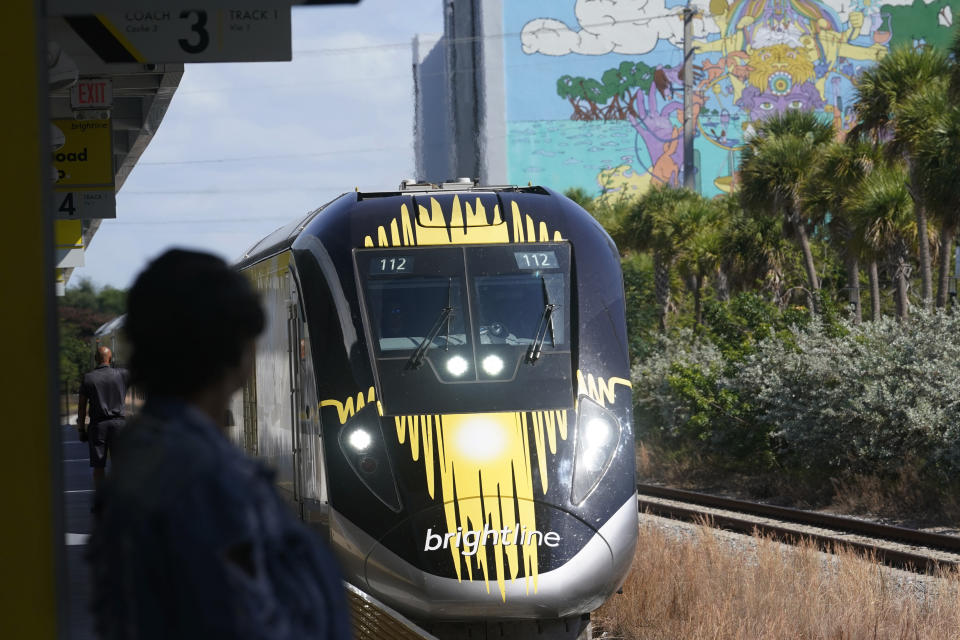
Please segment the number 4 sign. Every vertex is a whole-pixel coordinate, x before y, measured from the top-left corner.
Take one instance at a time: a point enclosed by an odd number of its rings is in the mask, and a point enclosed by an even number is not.
[[[128,62],[151,63],[275,61],[291,60],[291,34],[290,7],[259,9],[161,9],[155,10],[133,9],[122,12],[82,16],[68,16],[64,18],[81,38],[105,62]]]
[[[116,202],[115,193],[111,190],[86,190],[64,191],[57,190],[53,194],[54,219],[71,219],[116,218]]]

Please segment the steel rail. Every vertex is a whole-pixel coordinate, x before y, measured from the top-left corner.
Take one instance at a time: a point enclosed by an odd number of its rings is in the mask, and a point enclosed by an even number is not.
[[[914,571],[933,572],[960,566],[959,562],[935,558],[923,554],[880,546],[876,544],[790,528],[784,524],[765,523],[748,520],[732,515],[706,513],[697,507],[707,507],[827,529],[840,533],[857,534],[883,541],[894,541],[953,552],[960,552],[960,537],[926,532],[897,526],[886,525],[845,517],[757,503],[653,485],[638,484],[638,508],[654,514],[679,519],[705,522],[716,527],[746,533],[756,532],[793,545],[807,539],[828,553],[842,547],[858,551],[889,565]],[[644,499],[644,495],[674,501],[688,503],[689,507],[667,504]]]

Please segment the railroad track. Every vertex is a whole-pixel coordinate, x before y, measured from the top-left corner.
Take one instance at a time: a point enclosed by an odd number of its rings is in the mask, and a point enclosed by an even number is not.
[[[755,532],[789,544],[797,544],[804,540],[812,542],[824,551],[831,552],[841,546],[874,558],[887,565],[916,572],[928,573],[960,567],[960,537],[927,532],[903,527],[886,525],[852,518],[751,502],[653,485],[638,484],[638,506],[640,511],[675,519],[705,522],[711,526],[749,534]]]

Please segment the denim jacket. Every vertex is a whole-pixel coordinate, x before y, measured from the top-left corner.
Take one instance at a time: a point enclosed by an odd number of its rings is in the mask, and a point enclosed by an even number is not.
[[[348,608],[338,565],[315,534],[298,521],[273,488],[272,472],[237,449],[203,413],[181,401],[151,401],[118,438],[113,470],[97,500],[98,519],[87,550],[93,582],[92,607],[101,640],[170,638],[295,639],[346,639],[350,637]]]

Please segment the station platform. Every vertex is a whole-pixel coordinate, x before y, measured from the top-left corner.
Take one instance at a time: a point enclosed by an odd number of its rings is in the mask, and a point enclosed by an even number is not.
[[[87,539],[93,528],[93,517],[90,511],[93,499],[93,487],[87,444],[79,441],[75,427],[65,423],[62,427],[62,453],[64,480],[65,532],[67,583],[67,640],[97,640],[89,610],[89,569],[84,560]],[[351,585],[346,585],[353,623],[355,640],[436,640],[432,636],[373,598]]]
[[[83,559],[87,539],[92,529],[92,515],[90,511],[93,498],[93,486],[87,444],[79,441],[75,427],[64,423],[62,430],[62,454],[64,479],[65,531],[67,586],[67,630],[66,637],[70,640],[95,640],[96,636],[93,631],[92,618],[88,610],[89,582],[89,570]]]

